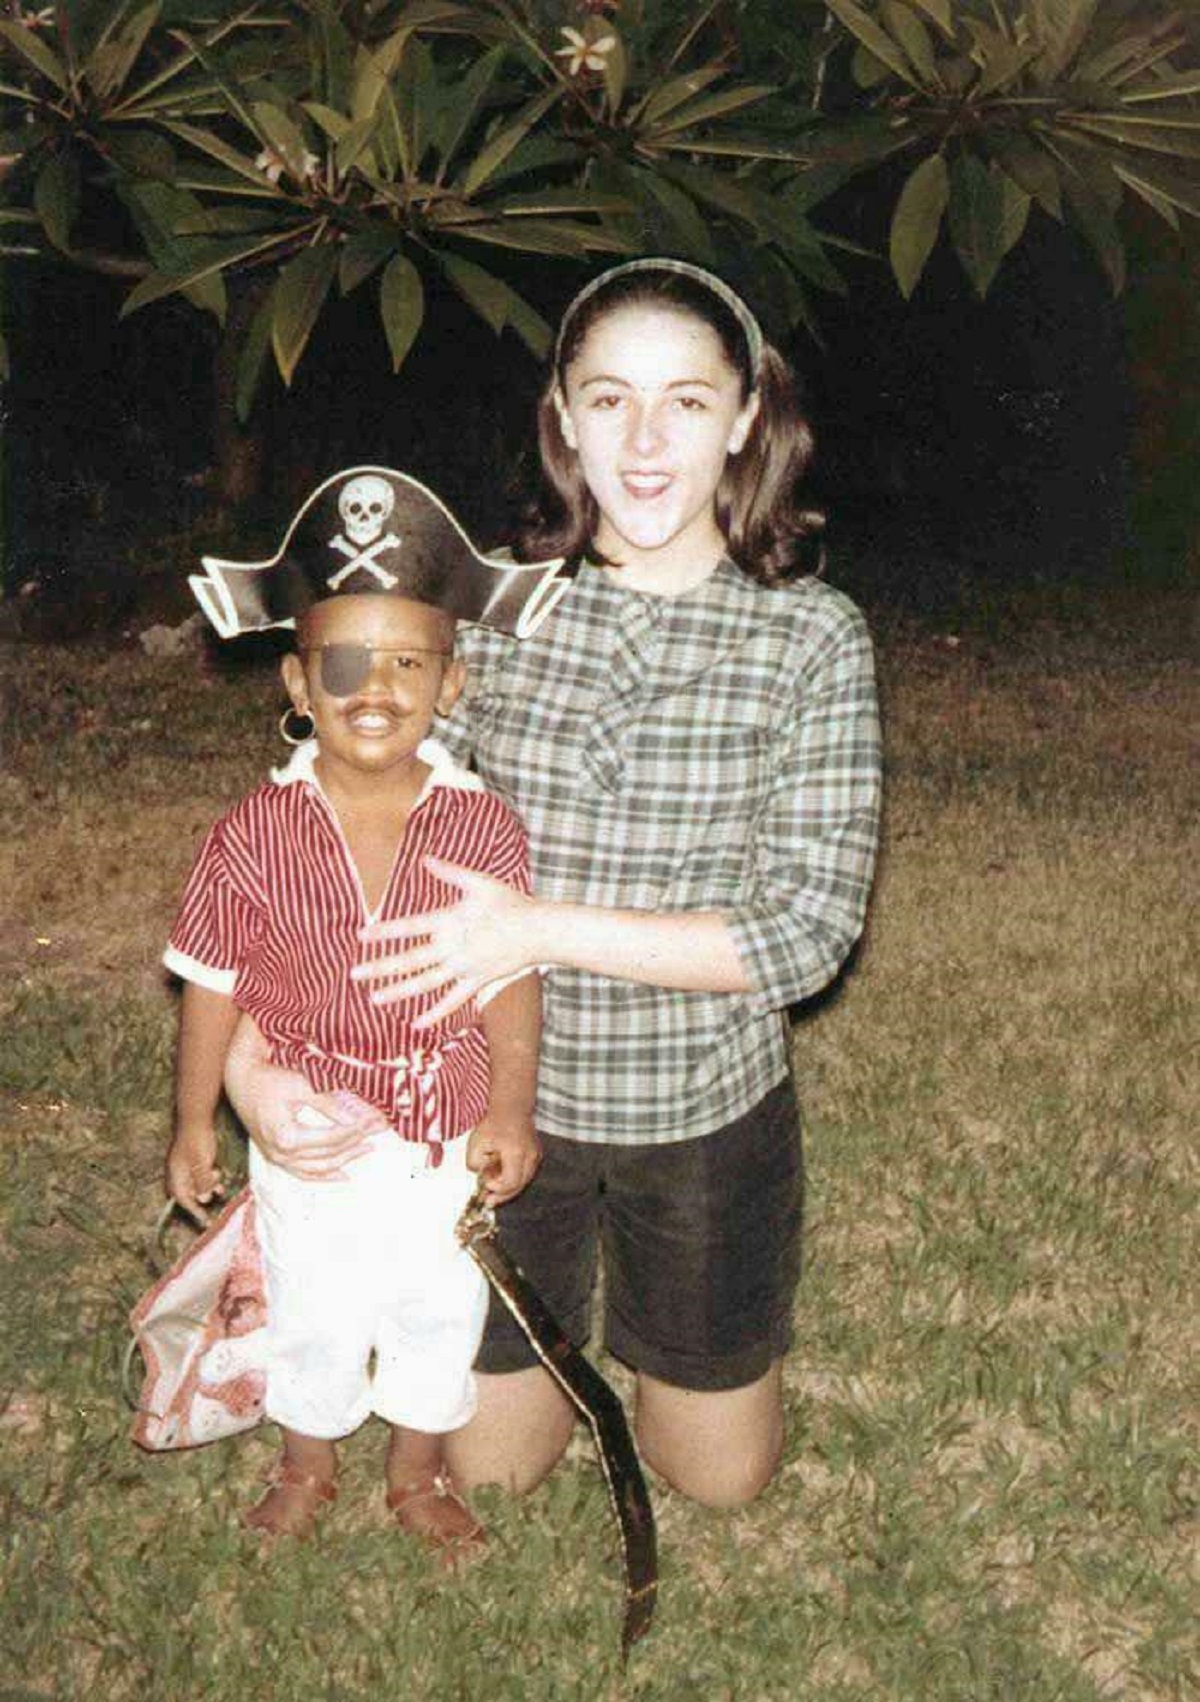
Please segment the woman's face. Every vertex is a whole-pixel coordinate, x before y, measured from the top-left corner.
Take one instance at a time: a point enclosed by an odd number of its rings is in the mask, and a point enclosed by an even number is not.
[[[578,453],[582,475],[601,512],[595,544],[608,559],[628,569],[631,584],[667,592],[684,588],[709,574],[725,548],[713,502],[727,456],[741,450],[757,411],[757,395],[743,401],[740,379],[712,327],[682,309],[632,302],[601,317],[592,325],[565,373],[565,393],[556,398],[564,439]]]

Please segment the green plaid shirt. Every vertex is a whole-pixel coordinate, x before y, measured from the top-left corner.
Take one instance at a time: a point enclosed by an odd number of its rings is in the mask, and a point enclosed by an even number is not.
[[[476,627],[459,632],[471,683],[438,735],[523,817],[530,833],[535,891],[548,899],[664,912],[713,911],[724,915],[755,991],[750,995],[669,991],[556,967],[545,976],[545,1017],[538,1122],[543,1131],[584,1141],[651,1145],[712,1132],[751,1108],[787,1071],[786,1006],[818,991],[834,976],[861,930],[874,861],[880,786],[880,751],[870,642],[861,617],[844,596],[816,579],[777,589],[761,588],[725,560],[706,581],[673,599],[622,588],[617,578],[588,565],[535,636],[520,643]]]

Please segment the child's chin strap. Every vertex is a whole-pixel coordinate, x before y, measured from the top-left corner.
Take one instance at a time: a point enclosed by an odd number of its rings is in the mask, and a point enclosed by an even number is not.
[[[626,1599],[622,1635],[622,1657],[649,1628],[654,1612],[657,1588],[657,1551],[654,1518],[648,1492],[621,1402],[607,1382],[564,1333],[532,1286],[499,1243],[494,1211],[486,1205],[482,1180],[457,1223],[456,1235],[516,1319],[542,1363],[588,1423],[596,1445],[621,1538],[626,1582]]]

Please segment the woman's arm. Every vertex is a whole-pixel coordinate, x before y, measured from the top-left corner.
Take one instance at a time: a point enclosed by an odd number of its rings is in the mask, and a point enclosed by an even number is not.
[[[725,919],[718,913],[664,913],[553,902],[525,896],[489,877],[428,857],[430,872],[462,891],[462,900],[451,908],[393,922],[374,924],[364,931],[365,939],[392,942],[403,949],[352,970],[354,979],[406,977],[371,995],[381,1005],[445,986],[445,996],[417,1024],[422,1027],[454,1011],[488,983],[532,967],[554,965],[676,990],[745,993],[752,989]]]

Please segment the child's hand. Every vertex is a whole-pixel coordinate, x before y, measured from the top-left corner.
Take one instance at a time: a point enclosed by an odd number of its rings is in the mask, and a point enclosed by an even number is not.
[[[208,1214],[202,1207],[225,1194],[220,1170],[216,1164],[217,1140],[211,1125],[192,1128],[179,1128],[167,1153],[164,1178],[166,1191],[179,1207],[203,1228],[208,1223]]]
[[[482,1175],[485,1184],[487,1205],[501,1205],[522,1191],[533,1177],[541,1161],[541,1149],[531,1118],[487,1115],[469,1136],[466,1159],[467,1168]]]

